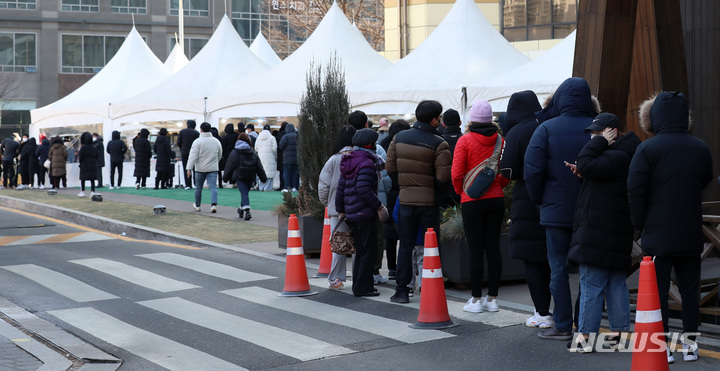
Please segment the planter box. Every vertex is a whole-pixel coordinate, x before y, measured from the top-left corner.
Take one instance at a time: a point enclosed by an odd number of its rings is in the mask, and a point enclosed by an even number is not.
[[[443,270],[443,274],[450,282],[457,283],[470,283],[470,257],[468,248],[465,239],[441,240],[440,256]],[[500,249],[503,266],[501,280],[505,281],[525,279],[524,263],[520,260],[510,258],[509,245],[510,241],[509,234],[503,232],[500,239]],[[484,279],[487,280],[487,262],[485,262]]]
[[[302,243],[305,253],[308,254],[320,253],[322,245],[322,237],[324,225],[324,220],[312,217],[313,216],[298,216],[298,220]],[[287,246],[288,216],[282,216],[278,215],[278,247],[286,250]]]

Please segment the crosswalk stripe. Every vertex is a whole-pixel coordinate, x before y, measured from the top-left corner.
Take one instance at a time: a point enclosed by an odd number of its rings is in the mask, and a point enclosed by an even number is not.
[[[276,277],[266,275],[247,271],[230,266],[205,260],[194,258],[179,254],[169,253],[156,253],[152,254],[143,254],[138,256],[157,261],[178,266],[199,272],[205,274],[241,283],[262,280],[272,279]]]
[[[448,310],[450,316],[470,322],[482,323],[498,327],[505,327],[519,324],[525,322],[527,315],[508,310],[502,310],[496,312],[471,313],[463,311],[464,302],[460,302],[452,300],[447,300]],[[394,303],[390,302],[389,297],[395,293],[395,285],[376,285],[375,287],[382,295],[375,297],[365,297],[365,299],[418,309],[419,311],[420,303],[419,294],[412,298],[410,303],[404,304]],[[327,279],[310,279],[311,286],[321,287],[327,289]],[[348,280],[345,283],[345,287],[351,288],[352,281]],[[338,290],[347,294],[352,294],[352,290]]]
[[[109,236],[98,233],[90,232],[86,232],[65,241],[67,243],[74,243],[87,242],[114,239],[114,237]]]
[[[71,239],[84,234],[84,232],[79,232],[77,233],[70,233],[50,235],[44,235],[45,238],[34,243],[43,244],[60,243],[65,242]]]
[[[88,258],[90,259],[73,260],[69,262],[88,267],[143,287],[165,293],[170,292],[195,288],[199,286],[176,280],[122,263],[100,258]]]
[[[233,315],[179,298],[168,298],[144,301],[137,303],[174,317],[257,345],[302,361],[306,361],[328,357],[353,353],[354,351],[344,347],[331,344],[303,335]]]
[[[30,236],[25,236],[25,238],[9,243],[6,244],[6,246],[35,244],[42,241],[48,238],[54,236],[52,235],[32,235]]]
[[[278,297],[276,292],[258,287],[248,287],[223,291],[221,293],[259,304],[311,318],[375,334],[407,343],[415,343],[451,337],[455,335],[436,330],[417,330],[409,328],[407,323],[327,304],[304,299],[292,299]]]
[[[71,309],[49,311],[48,313],[69,324],[91,335],[168,369],[175,370],[244,370],[243,368],[205,353],[193,348],[128,324],[93,308],[77,308]]]
[[[17,241],[20,240],[27,238],[29,236],[2,236],[4,237],[0,237],[0,246],[3,246],[8,245]]]
[[[78,302],[84,302],[104,300],[118,298],[116,296],[95,288],[76,279],[43,267],[32,264],[25,264],[21,265],[3,266],[2,268],[27,278],[59,294]]]

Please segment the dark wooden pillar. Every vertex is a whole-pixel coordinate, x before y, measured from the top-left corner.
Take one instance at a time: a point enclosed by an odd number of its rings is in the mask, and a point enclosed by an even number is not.
[[[573,75],[585,78],[588,82],[594,95],[599,99],[603,111],[614,113],[622,118],[627,109],[628,102],[627,98],[630,82],[637,7],[638,0],[581,0],[579,5],[577,34]]]

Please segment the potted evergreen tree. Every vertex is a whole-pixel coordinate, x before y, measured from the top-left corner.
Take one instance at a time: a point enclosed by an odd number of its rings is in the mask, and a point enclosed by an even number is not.
[[[304,248],[307,253],[320,252],[322,242],[324,208],[319,199],[318,192],[318,182],[320,173],[327,160],[332,156],[336,137],[340,128],[348,123],[349,105],[344,73],[339,58],[334,53],[325,66],[312,63],[306,75],[306,90],[303,94],[299,111],[298,160],[301,184],[297,194],[285,193],[283,202],[274,210],[278,216],[278,243],[281,248],[285,248],[287,239],[287,219],[290,214],[297,214]]]

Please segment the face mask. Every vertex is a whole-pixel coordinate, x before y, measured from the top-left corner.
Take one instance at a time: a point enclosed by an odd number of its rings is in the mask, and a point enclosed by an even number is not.
[[[28,138],[24,137],[22,138],[22,142],[27,142],[28,140]]]
[[[95,142],[99,139],[97,137],[93,137],[93,142]]]

